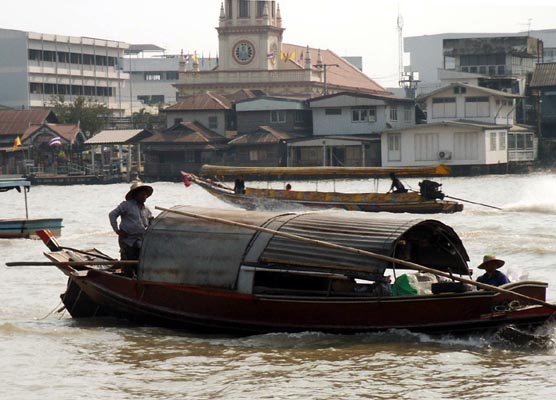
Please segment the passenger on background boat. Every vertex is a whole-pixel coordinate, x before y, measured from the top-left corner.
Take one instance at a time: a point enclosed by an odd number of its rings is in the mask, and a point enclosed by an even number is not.
[[[152,187],[136,180],[132,185],[125,197],[126,201],[122,202],[113,210],[109,214],[110,223],[114,231],[118,236],[121,258],[123,260],[138,260],[144,235],[153,218],[151,211],[145,205],[146,199],[152,195],[153,191]],[[118,227],[118,216],[120,219],[120,224]]]
[[[245,194],[245,185],[244,180],[242,175],[240,175],[235,181],[234,189],[234,193],[239,194]]]
[[[402,183],[395,175],[396,174],[392,173],[391,172],[390,177],[392,181],[391,187],[387,193],[407,193],[407,190]]]
[[[496,258],[496,256],[490,255],[484,255],[483,262],[476,268],[486,270],[485,274],[484,274],[477,278],[477,282],[488,284],[494,286],[500,286],[504,284],[510,283],[510,281],[506,275],[498,270],[501,267],[505,264],[505,261]]]

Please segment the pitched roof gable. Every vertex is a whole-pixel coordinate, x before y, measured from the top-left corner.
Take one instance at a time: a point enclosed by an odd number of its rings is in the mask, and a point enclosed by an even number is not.
[[[74,144],[79,136],[82,132],[79,124],[62,124],[48,123],[44,123],[39,125],[32,125],[27,128],[23,134],[21,138],[23,143],[27,141],[31,138],[36,134],[44,133],[45,131],[51,133],[53,137],[57,136],[61,138],[68,143]]]
[[[141,141],[143,143],[163,143],[170,144],[174,143],[191,144],[213,144],[226,143],[228,139],[221,135],[205,127],[200,123],[196,121],[191,122],[182,122],[171,127],[161,132],[156,133],[150,137]]]
[[[165,111],[192,111],[215,110],[230,110],[232,107],[232,103],[229,99],[222,95],[211,92],[206,92],[201,94],[193,95],[184,98],[176,104],[165,109]]]
[[[244,134],[236,138],[229,142],[229,145],[250,145],[254,144],[265,145],[276,144],[283,140],[293,139],[303,137],[302,135],[297,134],[283,131],[267,126],[260,126],[258,130],[254,132],[250,133]]]
[[[431,92],[429,92],[418,97],[418,100],[423,100],[441,93],[455,87],[462,87],[476,90],[495,96],[509,98],[519,98],[523,96],[496,90],[478,86],[458,82],[456,83],[452,83],[448,85],[439,88]]]
[[[59,121],[51,110],[45,109],[40,110],[0,110],[0,135],[22,135],[31,125],[41,125],[46,122],[54,123]]]

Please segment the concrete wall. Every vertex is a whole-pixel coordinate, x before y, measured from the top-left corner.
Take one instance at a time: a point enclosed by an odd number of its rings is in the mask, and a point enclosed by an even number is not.
[[[29,109],[29,94],[27,64],[27,33],[19,31],[0,29],[0,104],[6,106],[18,109]]]

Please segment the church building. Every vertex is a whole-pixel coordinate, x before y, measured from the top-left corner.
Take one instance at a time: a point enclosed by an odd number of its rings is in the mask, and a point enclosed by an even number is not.
[[[190,57],[187,61],[183,56],[180,62],[179,83],[175,85],[181,98],[209,91],[224,94],[231,94],[243,89],[264,91],[267,95],[297,97],[307,98],[346,91],[356,91],[370,94],[391,95],[385,89],[368,77],[353,65],[330,50],[323,50],[283,43],[283,28],[280,8],[276,1],[262,0],[226,0],[221,5],[219,23],[217,29],[219,41],[219,55],[218,64],[212,71],[200,71],[198,57]],[[193,64],[192,70],[186,67],[188,62]]]

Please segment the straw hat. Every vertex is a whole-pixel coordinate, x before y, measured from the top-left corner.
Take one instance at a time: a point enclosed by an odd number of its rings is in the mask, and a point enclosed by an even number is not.
[[[126,195],[124,199],[129,200],[133,198],[135,192],[139,190],[145,190],[147,194],[147,197],[150,197],[153,193],[154,189],[151,186],[147,185],[140,181],[134,181],[131,186],[129,191]]]
[[[505,260],[497,259],[496,256],[492,255],[485,255],[483,258],[483,262],[476,268],[481,269],[487,269],[485,268],[487,264],[495,264],[496,269],[500,268],[501,267],[505,264]]]

